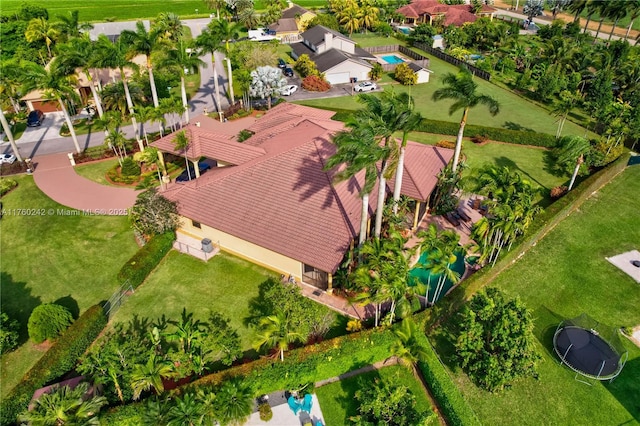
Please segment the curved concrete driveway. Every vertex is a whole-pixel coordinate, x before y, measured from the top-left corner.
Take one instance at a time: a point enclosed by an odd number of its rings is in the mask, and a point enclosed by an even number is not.
[[[99,184],[77,175],[70,163],[66,153],[41,156],[34,160],[35,165],[34,180],[37,185],[48,197],[65,206],[82,211],[87,215],[99,214],[110,215],[126,215],[128,208],[132,207],[135,202],[138,191],[132,189],[112,187]]]

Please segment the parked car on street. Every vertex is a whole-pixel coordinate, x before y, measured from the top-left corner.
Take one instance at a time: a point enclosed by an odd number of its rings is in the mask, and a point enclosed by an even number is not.
[[[15,162],[17,160],[16,159],[15,155],[11,154],[0,154],[0,164],[2,163],[6,163],[11,164]]]
[[[176,182],[187,182],[196,178],[195,171],[193,164],[189,164],[189,169],[184,171],[176,178]],[[203,161],[198,162],[198,167],[201,175],[211,168],[211,165]]]
[[[298,86],[296,85],[288,85],[284,87],[281,92],[281,95],[285,96],[289,96],[296,92],[298,88]]]
[[[292,68],[290,66],[286,66],[283,70],[283,74],[287,77],[292,77],[294,76],[294,72]]]
[[[41,125],[45,117],[44,113],[40,110],[34,110],[29,113],[27,120],[27,126],[32,127],[37,127]]]
[[[372,91],[377,89],[377,85],[375,83],[371,82],[362,82],[358,84],[354,88],[356,92]]]

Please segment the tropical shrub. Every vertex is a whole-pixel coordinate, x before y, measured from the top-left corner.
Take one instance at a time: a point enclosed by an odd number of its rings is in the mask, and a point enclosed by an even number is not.
[[[89,398],[85,398],[89,388],[89,383],[84,382],[72,389],[68,386],[58,387],[52,392],[43,394],[35,401],[33,409],[27,410],[20,415],[20,421],[33,425],[40,424],[53,424],[57,425],[72,424],[85,424],[87,425],[96,424],[96,417],[102,406],[107,403],[106,398],[100,396],[96,396]]]
[[[8,315],[4,311],[0,315],[0,354],[11,351],[17,346],[19,337],[19,323],[15,320],[10,319]]]
[[[373,66],[369,73],[369,79],[375,81],[377,81],[381,78],[384,71],[381,64],[380,64],[376,62]]]
[[[29,337],[36,343],[40,343],[48,339],[53,339],[69,327],[73,321],[73,317],[70,311],[66,308],[60,305],[50,303],[37,306],[32,312],[28,321],[28,329]]]
[[[455,343],[456,353],[463,369],[477,385],[490,391],[501,390],[515,379],[525,376],[537,377],[535,366],[540,357],[535,350],[533,330],[534,326],[531,313],[518,298],[509,300],[499,289],[489,288],[475,295],[459,315],[458,325],[459,329]]]
[[[121,170],[121,174],[126,177],[138,177],[141,173],[141,169],[138,163],[134,159],[130,157],[126,157],[122,162]]]
[[[436,143],[436,147],[438,147],[450,149],[454,149],[455,147],[455,141],[443,140],[441,140]]]
[[[8,178],[0,178],[0,196],[3,196],[17,186],[17,182],[15,180]]]
[[[309,76],[320,76],[320,72],[319,72],[315,63],[307,54],[303,54],[299,56],[294,65],[294,69],[298,72],[303,79]]]
[[[261,420],[267,422],[271,420],[273,416],[273,413],[271,407],[268,403],[261,403],[258,408]]]
[[[24,376],[19,384],[9,391],[2,402],[2,410],[0,410],[0,425],[16,424],[17,415],[25,410],[35,390],[47,383],[53,382],[74,368],[79,358],[103,330],[107,323],[107,319],[101,306],[96,304],[88,309],[54,342],[52,346]]]
[[[243,142],[251,137],[251,136],[255,133],[251,131],[246,129],[244,129],[240,131],[236,139],[237,139],[238,142]]]
[[[324,92],[330,90],[331,86],[324,78],[315,75],[311,75],[304,78],[302,82],[302,88],[309,91]]]
[[[394,73],[394,78],[402,84],[405,85],[415,85],[417,82],[417,75],[409,66],[406,62],[402,62],[396,66]]]
[[[133,288],[137,288],[146,278],[149,274],[159,263],[172,247],[176,235],[172,232],[168,232],[153,236],[121,269],[118,274],[119,281],[128,281]]]

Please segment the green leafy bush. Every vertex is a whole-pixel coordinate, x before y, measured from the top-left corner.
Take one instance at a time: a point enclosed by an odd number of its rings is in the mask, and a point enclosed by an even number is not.
[[[15,320],[10,319],[8,315],[3,311],[0,315],[0,354],[11,351],[17,346],[19,335],[19,323]]]
[[[36,343],[40,343],[48,339],[52,339],[58,336],[62,331],[66,330],[73,321],[72,313],[66,308],[60,305],[50,303],[37,306],[32,312],[28,321],[28,329],[29,337]]]
[[[133,228],[142,235],[149,236],[163,234],[167,232],[173,232],[177,227],[179,221],[176,203],[165,198],[153,188],[139,194],[133,207],[130,209],[129,218]]]
[[[17,416],[25,410],[35,390],[47,383],[53,382],[74,368],[78,359],[94,341],[107,324],[107,319],[101,306],[95,305],[87,310],[56,340],[52,346],[24,376],[21,382],[8,393],[2,402],[2,410],[0,410],[0,424],[4,425],[15,424]]]
[[[417,75],[409,66],[406,62],[402,62],[396,66],[394,73],[394,78],[403,85],[415,85],[417,82]]]
[[[17,182],[15,180],[7,178],[0,178],[0,196],[4,195],[17,186]]]
[[[126,157],[122,162],[121,170],[121,174],[126,177],[135,177],[140,176],[141,172],[140,166],[130,157]]]
[[[244,129],[240,131],[236,139],[237,139],[238,142],[243,142],[251,137],[251,136],[255,133],[251,131],[246,129]]]
[[[273,416],[273,413],[271,408],[269,404],[267,403],[261,403],[258,408],[260,417],[261,420],[267,422],[271,420]]]
[[[312,60],[310,58],[307,54],[301,54],[294,64],[294,69],[299,73],[302,78],[305,78],[309,76],[320,76],[320,73],[317,68],[316,63]]]
[[[168,252],[171,248],[176,235],[172,232],[168,232],[153,237],[122,267],[118,274],[118,279],[122,281],[129,281],[133,288],[137,287],[144,281],[151,271],[155,268]]]
[[[373,66],[369,73],[369,78],[374,81],[379,81],[382,76],[384,72],[384,71],[381,64],[376,62]]]

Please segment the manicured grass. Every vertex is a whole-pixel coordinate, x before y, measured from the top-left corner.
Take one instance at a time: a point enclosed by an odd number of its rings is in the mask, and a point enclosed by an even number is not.
[[[542,133],[555,134],[557,127],[557,119],[544,109],[509,91],[486,81],[476,78],[480,93],[491,95],[500,103],[501,112],[495,116],[491,116],[487,108],[481,105],[474,108],[469,112],[468,123],[478,125],[501,128],[531,130]],[[430,69],[435,72],[431,75],[430,82],[409,87],[395,84],[391,87],[398,92],[409,92],[416,101],[416,109],[426,118],[454,122],[459,122],[462,114],[461,110],[449,116],[449,109],[453,102],[448,100],[434,102],[431,97],[435,91],[442,87],[441,78],[447,72],[457,72],[457,68],[445,62],[421,52],[430,58]],[[347,96],[334,98],[314,99],[296,102],[305,105],[333,109],[350,109],[355,110],[361,108],[361,104],[356,101],[356,97]],[[567,121],[563,131],[563,135],[584,135],[584,129],[573,122]],[[389,86],[385,86],[385,90],[390,90]]]
[[[637,398],[640,392],[640,349],[622,336],[623,343],[629,351],[629,359],[620,376],[612,383],[596,383],[591,387],[574,380],[574,373],[559,364],[552,347],[552,337],[557,326],[563,319],[575,317],[584,312],[604,324],[615,327],[640,325],[640,292],[636,282],[608,262],[605,257],[636,249],[640,240],[640,228],[637,223],[640,200],[637,195],[640,188],[640,167],[632,166],[586,201],[579,209],[561,223],[514,265],[501,274],[491,285],[498,287],[511,296],[519,296],[533,313],[537,348],[542,357],[538,370],[539,380],[527,379],[516,382],[511,389],[493,395],[475,387],[451,362],[452,350],[439,339],[438,350],[453,370],[456,382],[484,424],[525,424],[529,425],[552,424],[638,424],[640,420],[640,406]]]
[[[85,177],[85,178],[100,184],[110,186],[115,186],[106,179],[106,172],[119,162],[116,158],[108,160],[79,164],[74,169],[78,175]]]
[[[238,330],[242,340],[243,349],[250,349],[255,336],[254,331],[244,326],[242,321],[249,315],[248,300],[258,295],[258,286],[269,277],[276,275],[265,269],[233,256],[221,253],[206,262],[176,251],[171,251],[152,274],[128,299],[113,318],[113,322],[126,322],[132,319],[135,315],[147,317],[154,320],[164,315],[168,318],[179,318],[182,309],[186,307],[189,312],[193,312],[195,317],[206,321],[210,312],[219,312],[230,318],[232,326]]]
[[[168,0],[164,1],[152,0],[139,0],[132,2],[125,0],[98,0],[89,3],[78,0],[59,0],[55,2],[47,2],[43,0],[37,0],[29,3],[47,8],[51,19],[61,15],[67,15],[69,11],[76,10],[80,11],[80,21],[103,22],[107,20],[113,20],[117,21],[141,19],[152,19],[162,12],[171,12],[179,15],[182,19],[207,16],[211,13],[215,14],[215,10],[208,10],[205,4],[200,0]],[[16,12],[24,2],[20,0],[2,0],[2,14],[10,14]],[[296,0],[296,4],[309,8],[326,6],[326,0]],[[254,2],[256,10],[264,10],[269,2],[264,0],[258,0]]]
[[[315,389],[326,425],[344,425],[349,424],[349,417],[357,415],[357,402],[354,398],[355,392],[362,387],[362,384],[372,383],[376,379],[388,381],[395,377],[397,382],[408,387],[416,398],[418,410],[432,410],[424,389],[420,383],[414,378],[410,370],[405,367],[396,365],[363,374]],[[434,417],[430,424],[437,424]]]
[[[355,33],[350,36],[360,47],[372,47],[377,46],[392,45],[396,44],[403,45],[404,42],[393,37],[389,37],[383,36],[373,33]]]
[[[90,306],[107,299],[119,286],[115,277],[122,264],[136,252],[137,247],[126,216],[66,216],[61,213],[74,211],[51,200],[37,188],[31,176],[20,176],[15,178],[19,186],[1,199],[5,213],[0,223],[1,272],[1,309],[20,322],[22,343],[27,340],[26,326],[31,311],[39,304],[57,301],[70,308],[76,316]],[[42,351],[27,341],[16,352],[2,356],[1,389],[2,395],[18,382],[26,370],[34,364]],[[30,209],[31,215],[13,209]]]

